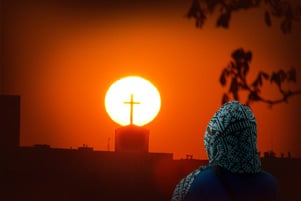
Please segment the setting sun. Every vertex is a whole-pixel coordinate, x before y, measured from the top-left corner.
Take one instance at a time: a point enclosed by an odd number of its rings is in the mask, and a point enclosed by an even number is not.
[[[153,84],[147,80],[143,78],[136,76],[130,76],[118,80],[110,86],[106,94],[105,99],[105,107],[107,112],[113,121],[123,126],[133,124],[138,126],[142,126],[152,121],[157,115],[160,109],[161,101],[159,92]]]

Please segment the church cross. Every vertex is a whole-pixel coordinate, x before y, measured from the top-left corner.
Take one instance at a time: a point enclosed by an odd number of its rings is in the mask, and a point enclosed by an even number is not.
[[[132,126],[133,122],[133,108],[134,104],[140,104],[140,102],[134,102],[134,98],[132,93],[130,97],[130,101],[124,102],[122,103],[126,104],[130,104],[130,123]]]

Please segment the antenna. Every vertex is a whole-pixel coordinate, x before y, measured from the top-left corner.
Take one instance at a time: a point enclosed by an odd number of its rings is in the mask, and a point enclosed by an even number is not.
[[[107,151],[110,151],[110,142],[111,138],[109,137],[108,136],[107,143]]]

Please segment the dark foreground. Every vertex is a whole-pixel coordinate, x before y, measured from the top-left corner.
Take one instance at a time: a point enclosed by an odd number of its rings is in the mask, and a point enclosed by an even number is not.
[[[91,200],[113,201],[117,200],[128,201],[166,201],[170,200],[173,189],[179,180],[193,170],[201,165],[206,165],[207,161],[189,159],[181,160],[172,160],[172,154],[146,153],[148,154],[120,154],[112,152],[104,152],[89,150],[77,150],[42,148],[35,148],[23,147],[14,152],[6,153],[1,155],[1,161],[0,200],[7,201],[65,201],[70,200],[74,201]],[[282,192],[283,200],[297,201],[301,193],[299,189],[301,179],[300,175],[301,167],[301,159],[279,158],[263,158],[262,163],[263,169],[273,174],[278,180]]]

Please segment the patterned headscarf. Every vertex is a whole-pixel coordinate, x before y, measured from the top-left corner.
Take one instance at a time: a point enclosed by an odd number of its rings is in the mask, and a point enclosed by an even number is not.
[[[204,142],[209,160],[209,165],[213,166],[218,165],[234,173],[255,173],[260,171],[261,165],[256,143],[257,134],[256,121],[254,115],[249,107],[237,101],[230,101],[222,106],[214,115],[210,121],[206,130],[205,135]]]

